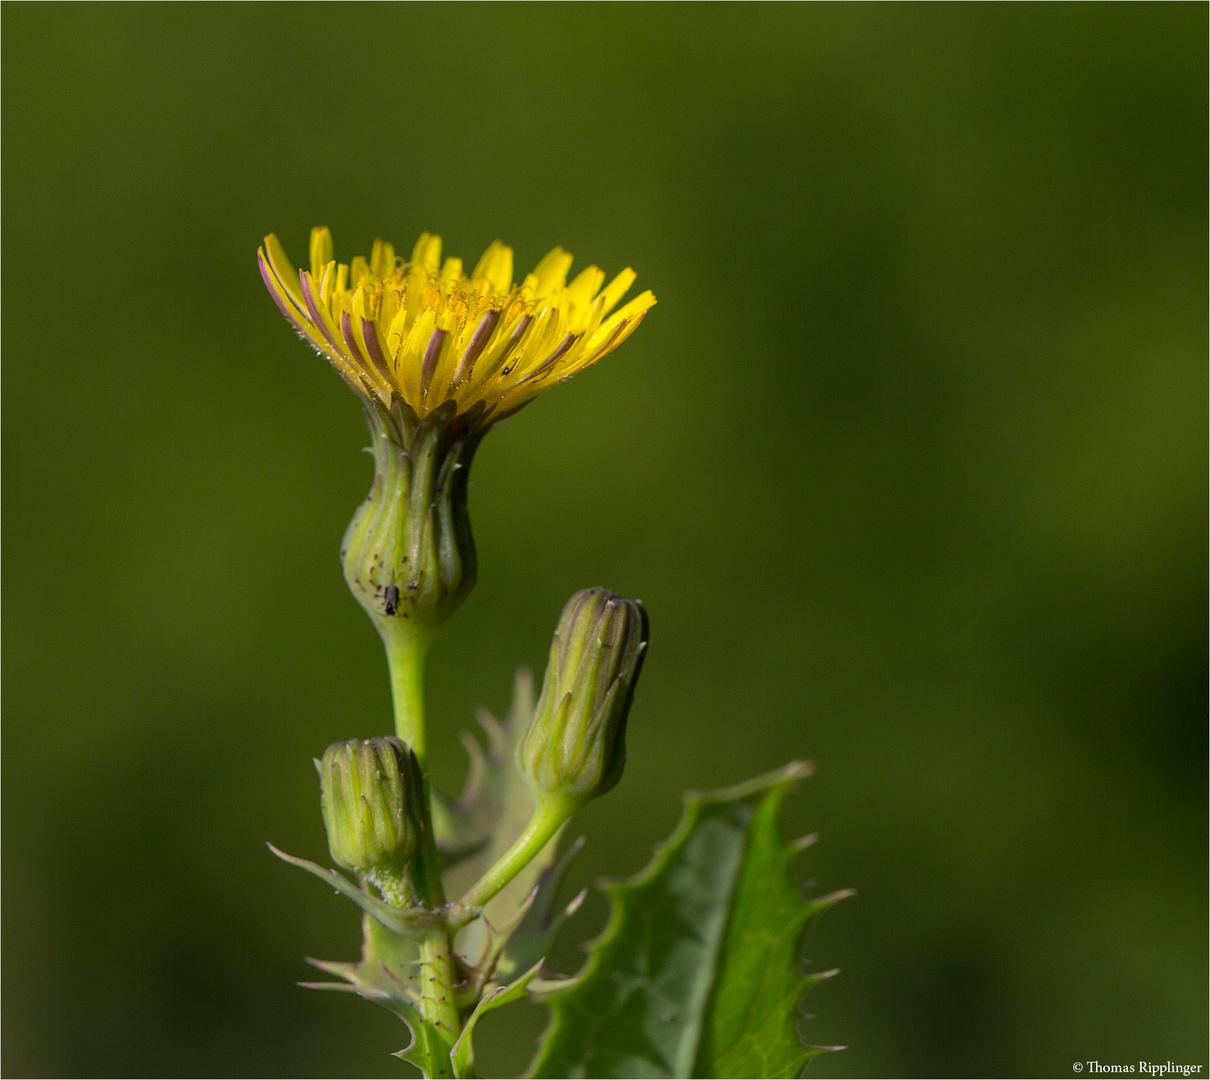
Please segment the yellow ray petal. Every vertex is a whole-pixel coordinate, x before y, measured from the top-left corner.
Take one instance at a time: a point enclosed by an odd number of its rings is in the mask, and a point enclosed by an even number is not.
[[[593,353],[610,340],[621,325],[642,316],[646,311],[657,302],[654,296],[648,289],[609,317],[598,329],[586,345],[586,352]],[[613,342],[608,348],[616,347],[617,342]]]
[[[270,233],[264,239],[265,249],[271,268],[290,299],[294,302],[300,313],[306,315],[306,306],[300,289],[298,272],[289,259],[275,234]]]
[[[629,319],[648,310],[656,304],[656,298],[651,290],[646,290],[626,304],[610,317],[611,322],[622,319]]]
[[[409,332],[397,356],[397,376],[400,380],[405,399],[419,412],[422,404],[421,385],[421,370],[423,355],[435,328],[435,313],[431,310],[427,310],[417,320]]]
[[[373,245],[370,263],[371,270],[378,277],[385,278],[391,275],[395,268],[395,255],[393,246],[377,238]]]
[[[578,309],[582,306],[587,307],[603,284],[605,277],[604,272],[595,266],[589,266],[578,274],[567,287],[568,298],[570,303]]]
[[[422,233],[414,248],[410,262],[414,266],[422,267],[427,271],[433,274],[437,273],[440,262],[441,246],[441,237],[427,233]]]
[[[602,305],[602,315],[607,315],[632,285],[637,276],[632,269],[626,268],[614,278],[596,300]]]
[[[513,250],[496,239],[484,252],[471,275],[472,279],[485,278],[496,293],[506,293],[511,289],[513,270]]]
[[[336,289],[338,275],[336,271],[336,264],[334,260],[330,260],[321,267],[321,275],[317,278],[312,270],[313,279],[320,281],[319,295],[322,305],[330,311],[331,307],[331,301]]]
[[[595,350],[587,354],[582,362],[581,367],[591,366],[614,350],[634,332],[645,317],[646,312],[642,312],[635,316],[618,324],[609,338],[596,346]]]
[[[324,268],[334,258],[334,247],[330,230],[326,227],[316,227],[312,229],[310,240],[310,273],[317,283],[322,280]]]
[[[533,272],[536,282],[537,296],[547,296],[564,287],[567,275],[573,260],[573,256],[560,247],[554,247],[540,262]]]

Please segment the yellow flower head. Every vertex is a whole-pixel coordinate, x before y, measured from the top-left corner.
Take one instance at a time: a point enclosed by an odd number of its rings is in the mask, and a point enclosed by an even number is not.
[[[567,283],[572,256],[556,246],[519,285],[513,283],[513,250],[496,241],[487,250],[468,277],[457,257],[441,261],[441,237],[423,233],[406,263],[396,257],[392,245],[376,240],[369,261],[359,256],[348,265],[335,263],[330,230],[316,227],[311,235],[310,270],[295,271],[276,236],[269,234],[257,256],[262,276],[276,303],[300,334],[331,363],[365,402],[389,409],[401,399],[420,421],[443,406],[481,429],[515,411],[545,389],[598,361],[632,333],[656,299],[648,290],[614,311],[636,276],[627,268],[603,288],[605,274],[593,265]]]

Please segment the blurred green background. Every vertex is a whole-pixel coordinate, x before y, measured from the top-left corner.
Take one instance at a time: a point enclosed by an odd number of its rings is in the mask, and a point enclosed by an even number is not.
[[[341,580],[337,543],[372,474],[360,412],[338,378],[294,337],[258,281],[255,247],[271,229],[302,262],[311,225],[330,224],[343,259],[384,235],[406,251],[423,229],[469,260],[499,236],[527,269],[556,242],[611,272],[631,263],[661,303],[618,354],[499,427],[480,449],[471,483],[481,583],[440,640],[429,671],[437,776],[456,788],[474,705],[504,710],[515,665],[541,665],[561,602],[592,583],[644,599],[654,628],[621,786],[581,816],[589,841],[574,884],[636,870],[677,818],[680,788],[729,783],[803,755],[818,763],[786,826],[823,835],[801,865],[814,890],[858,888],[809,938],[811,964],[844,972],[811,996],[810,1039],[852,1047],[811,1065],[813,1076],[1071,1075],[1071,1062],[1207,1061],[1206,6],[5,5],[3,42],[4,1070],[7,1076],[403,1076],[401,1026],[355,998],[302,991],[303,956],[352,957],[359,937],[354,909],[266,853],[264,841],[326,859],[311,757],[331,741],[390,728],[386,667],[375,634]],[[492,1076],[522,1067],[544,1016],[526,1007],[486,1025],[481,1064]],[[581,918],[580,940],[600,927],[606,905],[596,897]]]

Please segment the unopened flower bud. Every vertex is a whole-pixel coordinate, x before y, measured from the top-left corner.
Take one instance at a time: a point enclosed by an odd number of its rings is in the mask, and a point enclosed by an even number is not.
[[[539,804],[553,798],[575,807],[610,790],[619,780],[625,763],[625,725],[648,638],[647,616],[641,604],[597,587],[576,593],[563,609],[553,642],[540,698],[531,724],[518,749],[518,762]]]
[[[362,740],[355,739],[329,745],[319,765],[322,796],[322,811],[332,857],[341,867],[369,876],[388,900],[399,902],[398,894],[421,847],[423,824],[421,809],[422,779],[414,755],[399,739],[391,736]]]

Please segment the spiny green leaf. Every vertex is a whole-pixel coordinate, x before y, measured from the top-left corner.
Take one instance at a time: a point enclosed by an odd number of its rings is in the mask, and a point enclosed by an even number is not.
[[[534,966],[509,985],[489,984],[474,1011],[464,1025],[461,1033],[450,1054],[454,1075],[461,1080],[472,1077],[474,1057],[472,1040],[475,1028],[480,1018],[487,1013],[526,996],[529,985],[539,973],[543,961],[539,960]]]
[[[851,893],[844,891],[804,904],[799,887],[791,876],[790,865],[798,850],[783,840],[778,820],[779,806],[788,786],[774,787],[757,806],[748,834],[747,853],[733,893],[730,917],[720,953],[714,986],[704,1020],[693,1075],[699,1077],[730,1077],[797,1078],[811,1057],[834,1048],[805,1047],[797,1036],[798,1005],[808,989],[836,972],[803,976],[798,946],[809,924],[830,906]]]
[[[402,1017],[412,1031],[413,1039],[409,1047],[393,1055],[412,1064],[421,1071],[423,1076],[432,1080],[455,1077],[448,1044],[435,1026],[419,1017]]]
[[[781,838],[777,815],[783,796],[811,770],[804,762],[793,762],[782,769],[739,786],[710,793],[687,793],[683,816],[675,832],[657,851],[648,867],[630,880],[605,886],[613,905],[610,920],[575,983],[548,996],[553,1016],[529,1075],[537,1077],[795,1076],[813,1053],[796,1038],[797,1004],[807,984],[798,971],[800,942],[806,923],[837,896],[813,905],[803,903],[788,873],[795,849]]]
[[[449,1044],[437,1028],[422,1016],[419,982],[419,949],[417,943],[385,927],[367,914],[363,916],[363,944],[361,961],[354,963],[308,960],[312,965],[346,981],[337,983],[303,983],[307,988],[352,992],[387,1009],[404,1022],[411,1034],[409,1046],[394,1055],[413,1064],[427,1077],[454,1077]]]
[[[362,958],[356,963],[308,959],[308,963],[325,972],[343,979],[345,983],[306,983],[307,988],[352,991],[393,1011],[408,1014],[419,1005],[421,998],[419,983],[419,947],[417,943],[383,926],[368,915],[363,915]]]

